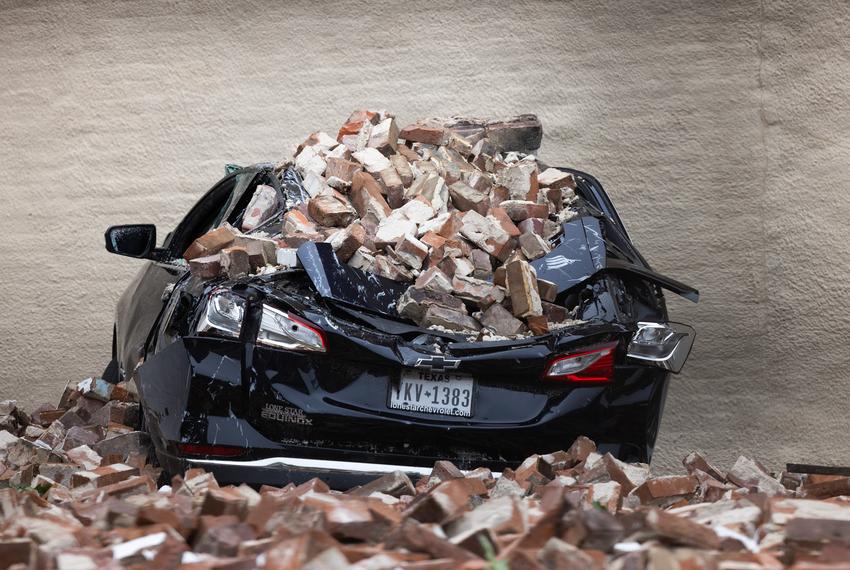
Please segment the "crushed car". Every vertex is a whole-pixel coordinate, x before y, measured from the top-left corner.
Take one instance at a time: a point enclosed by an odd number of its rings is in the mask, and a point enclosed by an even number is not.
[[[571,168],[547,167],[536,156],[543,130],[534,114],[498,121],[464,118],[420,120],[400,130],[390,113],[362,110],[352,114],[336,136],[315,132],[281,162],[228,168],[228,174],[208,191],[158,247],[155,225],[117,225],[106,230],[107,251],[148,260],[118,302],[113,339],[115,379],[132,379],[138,391],[145,430],[150,434],[158,463],[170,474],[199,465],[223,481],[279,484],[319,475],[342,486],[395,470],[427,474],[436,460],[449,459],[462,469],[484,466],[499,472],[532,454],[564,449],[583,434],[623,461],[650,461],[671,374],[681,371],[696,335],[691,327],[669,321],[662,288],[696,302],[698,290],[653,271],[635,247],[604,189],[594,177]]]

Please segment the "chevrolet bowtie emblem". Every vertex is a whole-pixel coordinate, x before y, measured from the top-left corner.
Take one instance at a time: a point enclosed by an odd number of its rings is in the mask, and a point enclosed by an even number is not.
[[[455,359],[448,359],[442,356],[434,356],[432,357],[419,358],[416,362],[414,366],[418,368],[425,368],[439,372],[457,369],[462,361]]]

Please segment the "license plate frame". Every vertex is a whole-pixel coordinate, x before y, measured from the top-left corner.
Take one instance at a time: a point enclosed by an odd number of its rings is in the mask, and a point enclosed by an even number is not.
[[[451,371],[439,372],[411,369],[404,369],[400,374],[398,383],[391,383],[388,390],[387,407],[392,410],[427,414],[458,418],[471,418],[474,414],[477,394],[475,378],[471,375]],[[453,404],[454,390],[458,390],[457,405]],[[468,397],[468,404],[464,405]]]

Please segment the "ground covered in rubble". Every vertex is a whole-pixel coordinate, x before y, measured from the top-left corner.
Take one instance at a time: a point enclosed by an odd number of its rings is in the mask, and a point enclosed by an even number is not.
[[[609,454],[600,454],[592,441],[581,437],[566,450],[534,456],[498,476],[483,468],[462,472],[449,462],[436,462],[430,475],[414,481],[402,472],[391,473],[355,489],[332,490],[319,479],[278,487],[220,486],[212,475],[195,468],[160,485],[160,470],[148,463],[148,437],[138,429],[139,407],[131,390],[95,378],[68,385],[58,405],[43,405],[29,415],[10,401],[0,402],[0,568],[78,570],[121,568],[322,569],[406,569],[719,568],[836,568],[850,563],[850,481],[849,477],[782,473],[776,477],[751,458],[741,457],[727,470],[720,469],[696,452],[685,458],[681,475],[653,477],[647,465],[622,463]]]
[[[582,214],[584,205],[574,191],[577,183],[572,173],[542,165],[536,155],[542,139],[542,125],[534,114],[499,120],[468,118],[424,119],[400,129],[393,115],[385,111],[358,110],[351,114],[335,137],[317,130],[274,168],[284,192],[264,183],[255,188],[236,226],[224,223],[199,238],[183,253],[193,275],[201,279],[231,279],[289,269],[298,262],[294,251],[305,242],[330,242],[338,259],[352,267],[396,282],[411,283],[396,305],[397,314],[425,328],[469,334],[475,340],[494,340],[536,335],[575,324],[568,308],[556,302],[557,284],[539,279],[529,262],[549,254],[562,232],[562,223]]]

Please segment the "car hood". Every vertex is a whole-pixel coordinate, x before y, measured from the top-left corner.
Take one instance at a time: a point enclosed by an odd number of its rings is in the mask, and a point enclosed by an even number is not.
[[[556,283],[558,294],[580,285],[603,271],[627,271],[674,292],[694,302],[698,301],[699,293],[696,289],[653,271],[619,227],[604,216],[583,216],[564,223],[562,233],[551,252],[531,263],[539,278]],[[352,306],[398,319],[397,302],[409,285],[354,268],[340,262],[329,243],[306,242],[297,249],[297,257],[319,295],[344,305]]]

